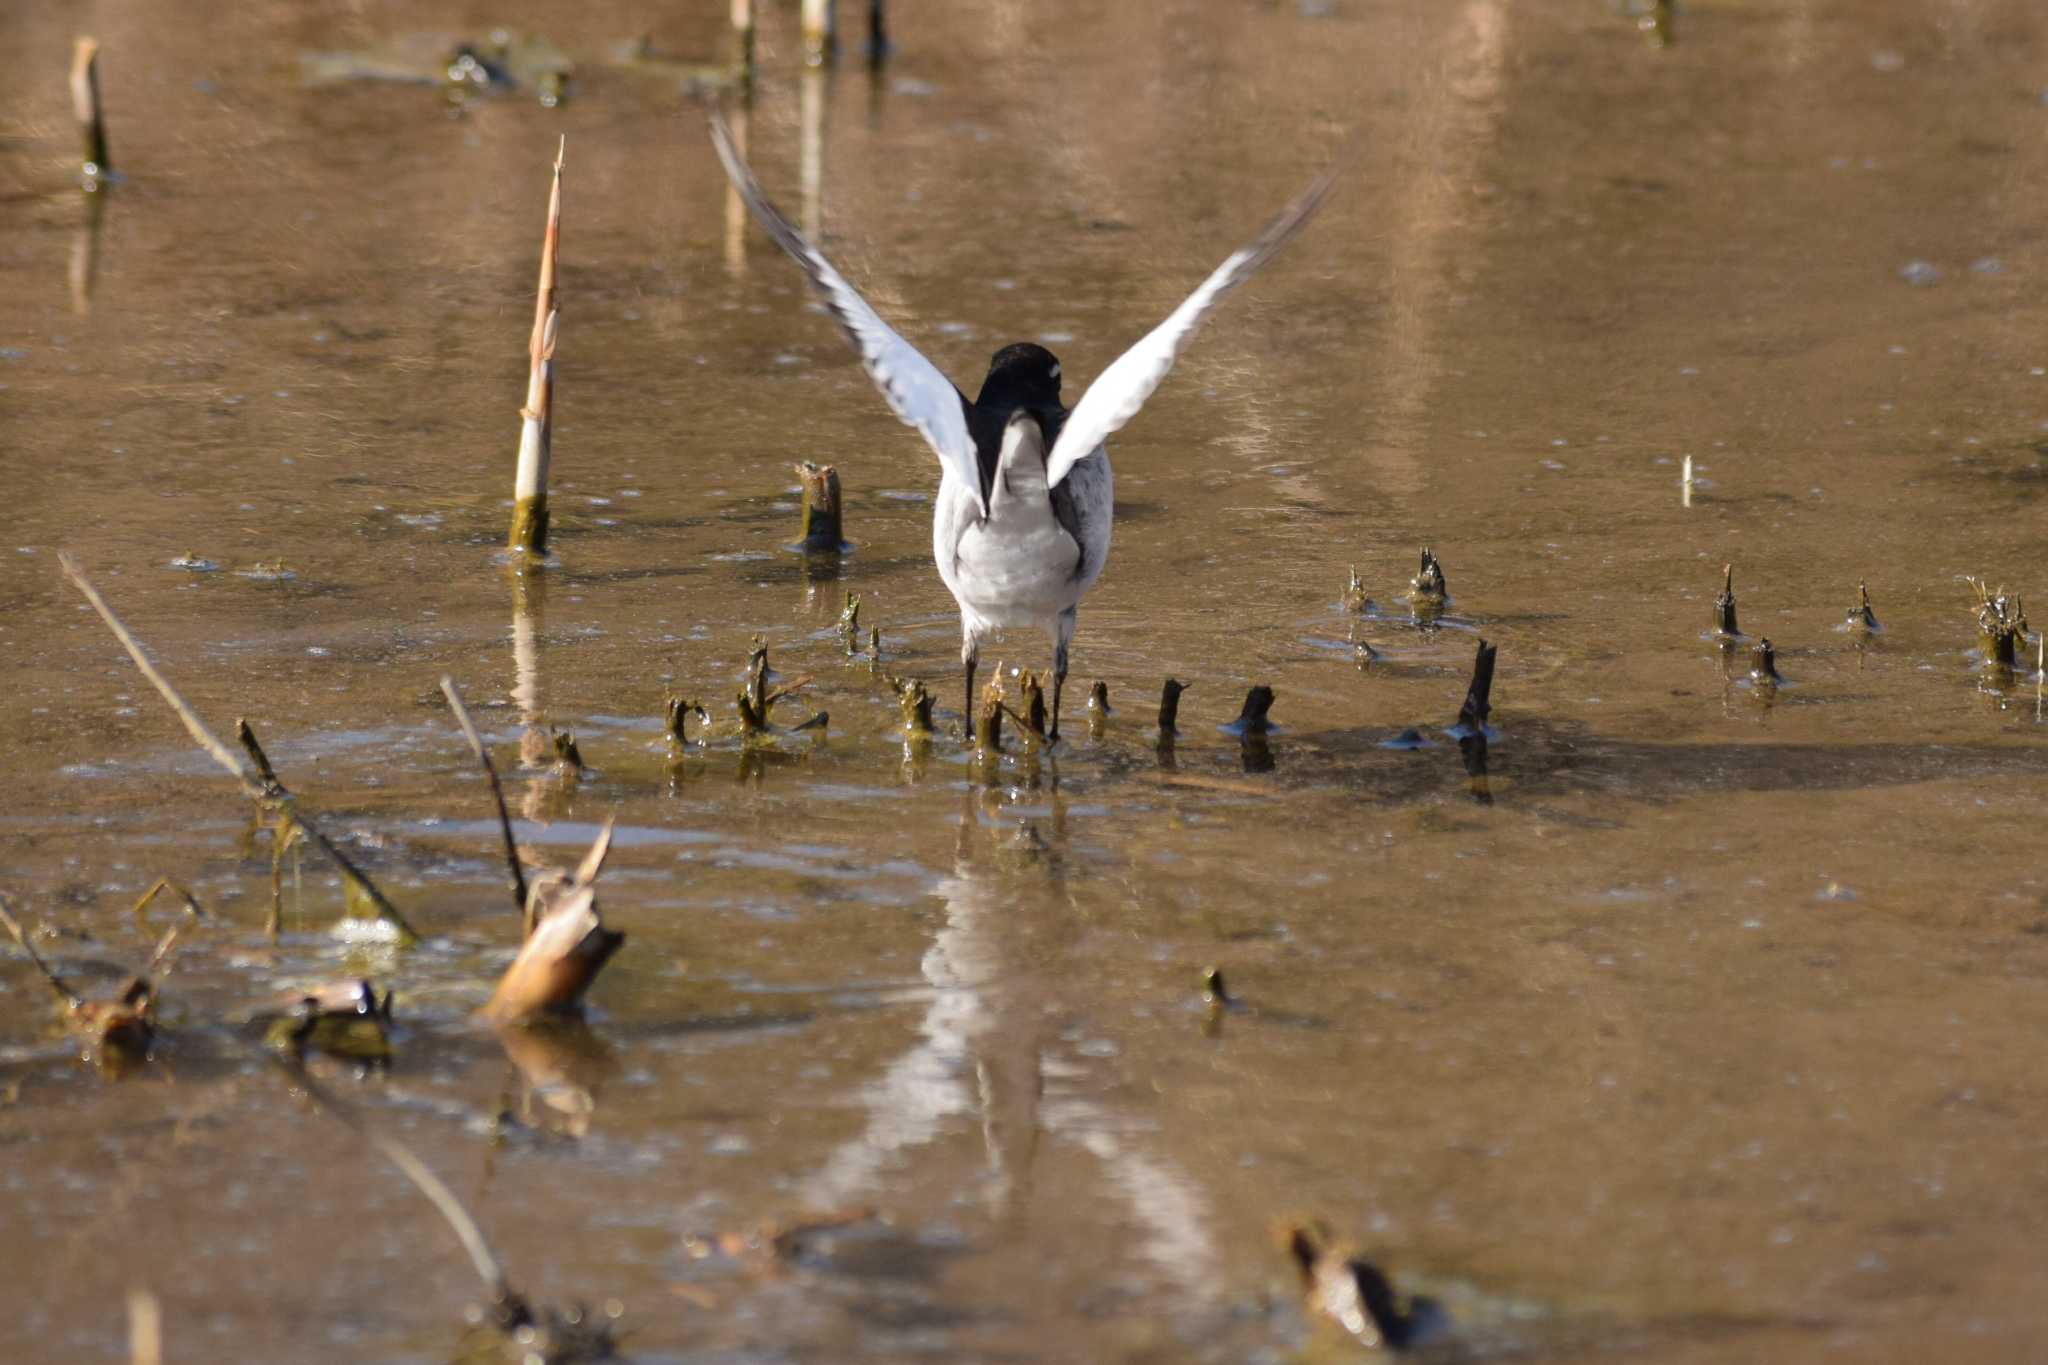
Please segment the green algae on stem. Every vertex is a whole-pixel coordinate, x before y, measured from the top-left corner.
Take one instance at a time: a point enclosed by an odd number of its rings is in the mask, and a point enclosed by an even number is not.
[[[561,180],[566,137],[562,138],[555,161],[540,263],[535,318],[529,342],[529,382],[521,415],[522,425],[515,485],[514,509],[507,548],[520,555],[541,556],[546,553],[549,528],[548,483],[551,454],[553,375],[558,326],[557,269],[561,207]]]
[[[485,773],[497,811],[510,875],[510,887],[515,898],[515,905],[524,915],[528,903],[527,886],[499,776],[492,760],[451,676],[442,675],[440,687],[463,735]]]
[[[687,730],[689,717],[695,715],[701,727],[709,723],[708,713],[700,702],[692,698],[670,697],[665,702],[665,732],[672,743],[678,746],[686,746],[691,743]]]
[[[321,848],[343,870],[345,883],[358,885],[376,907],[380,918],[396,929],[400,946],[412,946],[419,938],[398,910],[346,855],[297,809],[294,796],[277,781],[274,772],[259,780],[211,731],[192,708],[155,667],[137,641],[88,580],[74,555],[64,550],[57,556],[64,575],[83,595],[146,678],[172,708],[196,743],[234,778],[246,793],[261,806],[280,807],[307,839]],[[247,732],[246,746],[254,756],[263,752],[245,723],[238,722],[239,729]],[[264,757],[258,768],[268,773],[268,760]]]
[[[83,189],[94,192],[114,174],[108,147],[97,73],[98,42],[94,37],[84,36],[76,39],[69,81],[74,114],[81,128],[82,142],[81,176]]]
[[[253,730],[244,718],[237,718],[237,735],[264,777],[259,803],[277,813],[277,829],[289,826],[326,853],[342,871],[346,918],[381,922],[391,929],[400,947],[417,945],[420,936],[364,870],[298,811],[296,797],[279,781]]]
[[[917,679],[900,680],[890,676],[888,680],[899,701],[905,731],[914,738],[928,738],[934,731],[932,715],[934,699],[921,681]]]
[[[2016,666],[2019,648],[2028,633],[2022,602],[2016,594],[2009,594],[2002,585],[1995,593],[1988,589],[1984,580],[1972,577],[1965,580],[1977,594],[1976,625],[1986,667],[2010,670]]]
[[[858,594],[848,591],[844,595],[844,605],[837,624],[842,637],[846,654],[850,657],[859,653],[859,615],[861,600]]]

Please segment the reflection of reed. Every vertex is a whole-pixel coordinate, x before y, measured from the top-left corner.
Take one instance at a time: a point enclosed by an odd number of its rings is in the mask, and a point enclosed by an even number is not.
[[[83,216],[72,238],[67,270],[67,279],[73,312],[83,315],[90,311],[92,293],[96,278],[98,249],[107,194],[82,195],[84,207]]]
[[[822,240],[822,220],[824,145],[824,124],[827,74],[823,67],[807,67],[801,75],[800,131],[801,221],[804,233],[814,242]]]
[[[942,1142],[963,1119],[979,1119],[986,1200],[991,1215],[1009,1221],[1027,1208],[1042,1138],[1089,1154],[1099,1163],[1108,1194],[1128,1206],[1142,1238],[1143,1254],[1175,1285],[1206,1300],[1221,1273],[1210,1214],[1198,1188],[1171,1160],[1146,1148],[1154,1140],[1149,1123],[1118,1111],[1097,1095],[1099,1072],[1052,1037],[1046,1005],[1035,989],[1012,935],[1028,930],[1030,906],[1060,901],[1061,798],[1054,792],[1050,848],[1036,838],[1016,841],[1014,858],[996,850],[1000,867],[975,858],[975,844],[987,841],[975,802],[997,802],[991,793],[970,794],[960,822],[954,870],[934,888],[945,904],[945,918],[920,964],[932,994],[912,1045],[861,1093],[870,1119],[860,1134],[837,1149],[805,1187],[806,1203],[825,1209],[873,1198],[886,1173],[900,1168],[909,1150]],[[1036,835],[1034,825],[1009,832]]]
[[[1454,292],[1447,278],[1457,235],[1468,226],[1466,208],[1478,166],[1498,135],[1508,19],[1504,0],[1467,0],[1454,20],[1444,79],[1431,84],[1423,98],[1412,174],[1385,202],[1400,211],[1389,233],[1387,276],[1391,283],[1388,344],[1380,350],[1385,398],[1380,404],[1388,432],[1385,492],[1419,492],[1425,466],[1419,457],[1431,438],[1421,427],[1443,367],[1435,341],[1445,298]]]
[[[552,741],[542,712],[538,641],[544,622],[546,582],[543,571],[515,572],[513,576],[513,605],[511,632],[515,671],[512,698],[520,720],[520,765],[533,773],[520,802],[520,816],[536,823],[547,824],[564,809],[565,788],[573,785],[573,774],[565,778],[557,769]]]
[[[746,237],[748,211],[736,187],[728,181],[726,189],[725,214],[724,259],[727,273],[735,279],[743,278],[746,272]],[[748,153],[749,112],[744,102],[739,102],[724,110],[735,146],[743,159]]]

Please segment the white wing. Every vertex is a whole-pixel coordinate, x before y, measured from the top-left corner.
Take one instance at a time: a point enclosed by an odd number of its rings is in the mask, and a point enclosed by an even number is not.
[[[727,174],[757,220],[803,268],[859,354],[864,368],[900,421],[917,429],[985,516],[974,441],[967,423],[966,399],[945,375],[892,329],[768,199],[738,151],[723,116],[714,108],[709,116],[712,141]]]
[[[1101,373],[1070,412],[1048,458],[1047,483],[1056,487],[1072,468],[1133,417],[1169,372],[1182,345],[1222,296],[1261,266],[1314,215],[1335,181],[1335,168],[1316,179],[1268,224],[1255,240],[1231,255],[1169,317]]]

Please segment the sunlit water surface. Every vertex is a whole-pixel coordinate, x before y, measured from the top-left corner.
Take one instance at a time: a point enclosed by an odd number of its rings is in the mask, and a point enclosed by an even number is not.
[[[927,557],[935,461],[884,409],[783,256],[732,219],[722,177],[675,77],[614,62],[650,14],[603,0],[578,6],[123,6],[94,10],[119,183],[90,216],[67,186],[69,7],[33,2],[1,20],[15,76],[0,99],[0,394],[10,502],[0,549],[0,880],[62,967],[90,983],[147,955],[125,909],[160,874],[188,883],[222,923],[192,936],[163,982],[166,1038],[143,1073],[104,1082],[47,1031],[44,989],[11,951],[0,981],[0,1357],[126,1360],[126,1291],[158,1295],[171,1360],[447,1360],[476,1281],[436,1214],[371,1151],[296,1097],[224,1021],[251,998],[365,972],[396,988],[402,1033],[388,1074],[329,1078],[470,1200],[520,1285],[541,1299],[622,1305],[629,1352],[648,1361],[1278,1361],[1349,1353],[1302,1312],[1272,1224],[1318,1216],[1452,1316],[1456,1353],[1529,1359],[2024,1359],[2048,1336],[2042,711],[2030,676],[2000,690],[1977,669],[1966,574],[2041,594],[2048,395],[2048,14],[2023,0],[1695,0],[1659,51],[1619,6],[1574,3],[900,5],[888,72],[800,77],[792,6],[767,6],[748,145],[765,181],[902,331],[971,390],[998,344],[1043,339],[1080,387],[1348,142],[1354,159],[1322,219],[1222,310],[1119,439],[1116,551],[1082,618],[1058,756],[983,773],[951,738],[907,753],[887,686],[833,629],[850,589],[894,673],[924,677],[957,723],[957,620]],[[463,684],[504,766],[532,714],[574,732],[592,770],[579,785],[514,771],[520,837],[561,862],[618,820],[602,906],[627,935],[574,1046],[500,1041],[466,1023],[517,938],[484,786],[435,692],[443,672]],[[56,572],[69,547],[217,729],[249,716],[280,768],[431,938],[408,955],[339,945],[333,871],[309,855],[270,945],[268,839]],[[549,160],[567,134],[553,564],[522,586],[499,561]],[[563,108],[506,93],[452,116],[429,86],[301,83],[299,52],[372,49],[429,30],[427,52],[500,23],[540,30],[580,62]],[[756,632],[831,726],[743,755],[728,703]],[[790,555],[798,459],[837,462],[856,548],[835,579]],[[770,1276],[702,1249],[708,1233],[849,1207],[872,1209]],[[1760,699],[1702,634],[1729,561],[1745,630],[1772,638],[1791,687]],[[1490,775],[1476,786],[1447,737],[1480,636],[1500,644]],[[1425,543],[1446,565],[1451,616],[1421,631],[1401,599]],[[1256,682],[1279,693],[1265,760],[1217,730]],[[712,702],[711,741],[675,759],[659,720],[672,691]],[[655,52],[711,57],[724,43],[711,5],[652,30]],[[1155,697],[1164,676],[1194,680],[1170,756],[1155,745]],[[1205,1028],[1198,973],[1215,963],[1248,1007]],[[1836,629],[1863,580],[1886,630],[1867,647]],[[1077,703],[1100,677],[1116,711],[1092,730]],[[808,189],[800,152],[807,104],[822,140]],[[1346,609],[1354,565],[1378,608]],[[1038,667],[1041,639],[990,651]]]

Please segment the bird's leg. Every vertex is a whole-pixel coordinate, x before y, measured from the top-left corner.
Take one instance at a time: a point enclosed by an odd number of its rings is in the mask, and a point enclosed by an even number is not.
[[[1048,737],[1049,742],[1056,743],[1059,737],[1059,722],[1061,698],[1069,664],[1069,644],[1075,628],[1077,613],[1071,607],[1061,613],[1054,628],[1054,653],[1053,668],[1054,678],[1051,725]]]
[[[965,632],[962,654],[964,677],[963,738],[971,744],[975,737],[974,727],[976,712],[976,702],[974,685],[978,656],[977,642],[971,632]]]

